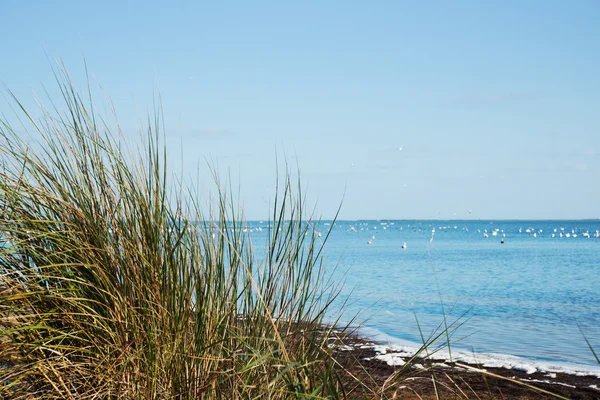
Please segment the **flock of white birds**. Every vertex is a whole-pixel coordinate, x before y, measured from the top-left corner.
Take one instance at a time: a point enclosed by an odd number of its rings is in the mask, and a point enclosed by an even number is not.
[[[529,226],[525,228],[521,227],[516,231],[511,231],[510,235],[527,235],[533,238],[541,237],[560,238],[600,238],[600,230],[582,230],[578,228],[569,229],[562,227],[553,228],[549,232]],[[336,223],[335,226],[350,232],[358,233],[361,231],[375,231],[379,228],[386,231],[388,228],[404,230],[404,226],[392,227],[395,222],[381,222],[376,224],[365,222],[360,222],[348,225]],[[486,239],[491,238],[500,238],[500,242],[503,244],[508,232],[500,228],[482,229],[477,229],[477,234]],[[429,243],[433,242],[436,231],[436,227],[430,228],[426,228],[419,226],[411,226],[410,224],[406,226],[407,230],[417,231],[426,231],[431,228],[431,235],[429,239]],[[261,232],[270,227],[256,226],[249,226],[242,229],[246,233]],[[451,230],[457,230],[460,228],[456,225],[451,226],[438,226],[438,231]],[[369,245],[373,244],[376,238],[375,233],[365,242]],[[313,231],[315,236],[322,237],[322,233],[316,228]],[[408,246],[405,241],[401,246],[402,249],[406,250]],[[469,232],[469,228],[463,226],[462,231]],[[330,222],[323,225],[330,226]],[[264,224],[261,220],[259,225]]]

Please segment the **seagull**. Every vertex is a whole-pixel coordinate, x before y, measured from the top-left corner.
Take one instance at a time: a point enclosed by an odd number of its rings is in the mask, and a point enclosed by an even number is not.
[[[402,249],[406,250],[407,246],[406,242],[404,242],[401,247],[402,247]]]

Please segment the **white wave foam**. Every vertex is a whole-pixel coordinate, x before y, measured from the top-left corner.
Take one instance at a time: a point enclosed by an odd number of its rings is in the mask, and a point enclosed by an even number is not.
[[[406,364],[404,360],[402,355],[398,353],[389,353],[385,354],[382,354],[375,357],[377,359],[386,362],[388,365],[393,366],[402,366]]]
[[[462,350],[452,349],[451,355],[447,348],[440,348],[428,358],[443,362],[455,361],[470,364],[477,364],[489,368],[503,368],[522,371],[528,374],[536,372],[544,372],[549,374],[562,373],[581,376],[591,375],[600,378],[600,366],[592,366],[574,363],[545,361],[504,354],[488,353],[475,353]],[[420,351],[419,357],[426,357],[427,353],[419,344],[393,337],[372,328],[362,328],[360,333],[379,343],[388,343],[374,345],[373,347],[377,354],[375,358],[384,361],[392,366],[400,366],[405,364],[405,359],[413,356]]]

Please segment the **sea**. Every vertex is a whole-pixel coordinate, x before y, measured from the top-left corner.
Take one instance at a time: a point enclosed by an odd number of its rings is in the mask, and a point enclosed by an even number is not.
[[[312,225],[317,241],[325,242],[323,253],[328,276],[341,289],[330,318],[342,312],[341,322],[360,323],[359,334],[401,352],[415,352],[425,343],[431,343],[428,352],[437,349],[439,358],[526,370],[600,375],[600,363],[593,354],[600,356],[600,220],[554,221],[463,220],[359,220],[355,221],[323,221]],[[259,243],[267,237],[267,222],[255,221],[247,223],[253,243]]]

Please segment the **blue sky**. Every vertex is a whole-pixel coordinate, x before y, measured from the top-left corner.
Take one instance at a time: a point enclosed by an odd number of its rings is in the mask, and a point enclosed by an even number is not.
[[[600,184],[600,3],[596,1],[484,1],[272,2],[193,2],[173,4],[151,1],[56,2],[7,0],[0,2],[0,32],[3,60],[0,64],[0,80],[30,105],[33,92],[41,94],[44,86],[55,97],[51,67],[45,56],[62,58],[77,81],[84,85],[84,54],[92,79],[103,87],[94,91],[98,97],[111,96],[125,132],[132,141],[139,137],[138,123],[152,106],[153,91],[158,88],[163,98],[172,171],[209,188],[211,180],[205,160],[212,160],[223,175],[231,174],[249,219],[264,219],[274,190],[276,156],[299,166],[309,203],[317,203],[317,214],[330,219],[343,198],[341,218],[478,218],[487,219],[600,218]],[[5,101],[0,101],[0,112],[11,113]]]

